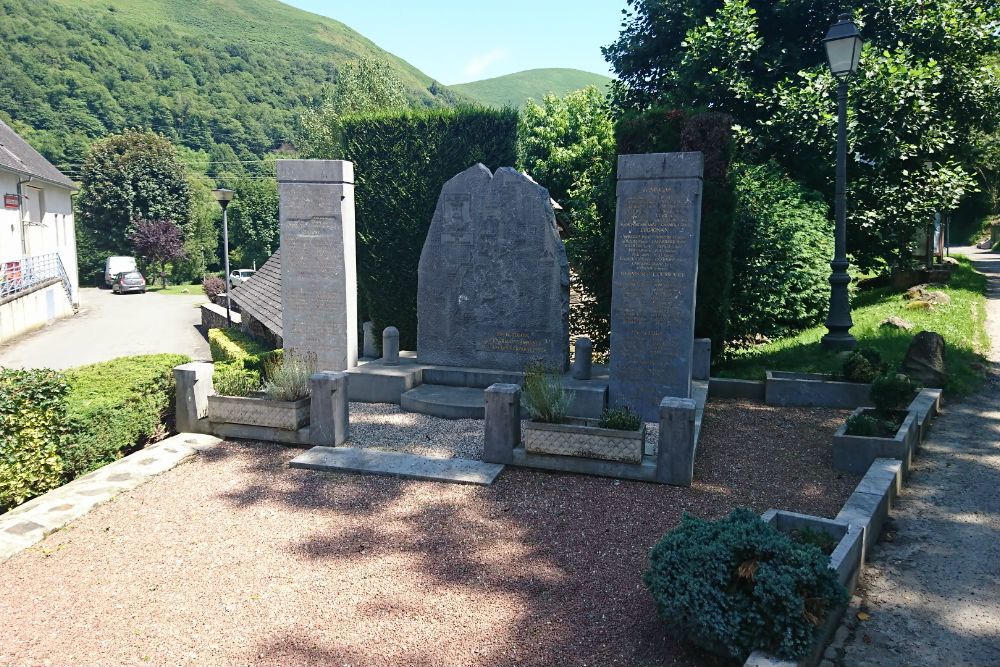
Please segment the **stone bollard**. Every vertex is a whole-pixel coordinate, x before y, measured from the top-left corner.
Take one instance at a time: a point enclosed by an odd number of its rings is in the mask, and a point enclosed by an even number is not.
[[[711,339],[707,338],[696,338],[693,342],[693,352],[691,368],[692,370],[692,378],[696,380],[709,380],[710,376],[711,350]]]
[[[210,433],[208,421],[199,421],[207,417],[208,407],[208,396],[215,393],[212,378],[215,366],[211,363],[193,362],[174,367],[173,372],[176,383],[176,427],[178,432]]]
[[[343,372],[319,372],[308,377],[311,395],[310,412],[309,439],[311,444],[322,446],[339,446],[349,438],[348,394],[347,390],[348,374]]]
[[[378,358],[379,354],[376,345],[373,324],[370,320],[363,323],[363,349],[362,347],[363,356],[367,358]]]
[[[485,409],[485,441],[483,461],[493,463],[508,464],[512,462],[513,449],[521,442],[520,387],[516,384],[495,383],[484,391]]]
[[[694,430],[696,411],[696,402],[690,398],[664,397],[659,405],[659,433],[656,478],[658,482],[681,486],[691,486],[693,475],[695,448]]]
[[[383,346],[382,353],[383,365],[390,366],[399,365],[399,333],[396,327],[391,326],[385,328],[383,332]]]
[[[590,380],[591,376],[593,349],[593,345],[590,339],[582,336],[577,339],[575,343],[575,348],[574,360],[572,370],[572,377],[579,380]]]

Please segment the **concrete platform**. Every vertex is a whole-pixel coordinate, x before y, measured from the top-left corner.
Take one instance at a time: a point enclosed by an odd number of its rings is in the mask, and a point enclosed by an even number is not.
[[[485,412],[484,392],[482,388],[431,384],[422,384],[400,395],[399,403],[402,410],[449,419],[483,419]]]
[[[349,447],[314,447],[290,461],[289,467],[332,472],[351,472],[375,474],[421,480],[484,485],[491,485],[505,466],[467,459],[436,459],[402,453]]]

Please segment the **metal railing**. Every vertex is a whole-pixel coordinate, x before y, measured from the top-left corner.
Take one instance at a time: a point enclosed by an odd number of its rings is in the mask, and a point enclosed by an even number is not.
[[[75,303],[72,283],[57,252],[48,254],[24,257],[19,260],[0,263],[0,300],[31,289],[47,281],[54,279],[60,279],[71,303]]]

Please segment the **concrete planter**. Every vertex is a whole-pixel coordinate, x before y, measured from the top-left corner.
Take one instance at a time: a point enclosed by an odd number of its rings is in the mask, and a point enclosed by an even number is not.
[[[860,436],[846,435],[846,422],[833,435],[833,469],[862,474],[866,473],[874,460],[878,458],[898,459],[902,461],[904,475],[909,470],[918,438],[918,420],[916,411],[908,410],[907,415],[894,437]],[[869,408],[857,408],[851,416],[858,415]]]
[[[526,423],[524,431],[524,448],[526,453],[572,456],[638,464],[642,461],[646,430],[644,423],[638,431],[629,431],[601,428],[596,426],[596,420],[586,420],[569,418],[571,423],[553,424],[530,421]]]
[[[922,442],[930,425],[931,419],[938,414],[940,406],[941,389],[931,388],[925,388],[920,391],[910,404],[907,409],[916,413],[918,435],[917,440],[917,445]]]
[[[843,409],[852,409],[870,402],[870,384],[856,383],[831,380],[831,376],[822,374],[775,371],[766,371],[765,392],[765,401],[766,405],[785,406],[810,406]]]
[[[209,395],[208,400],[208,419],[214,423],[227,423],[266,427],[295,431],[309,423],[311,399],[307,397],[294,402],[278,401],[262,398]]]

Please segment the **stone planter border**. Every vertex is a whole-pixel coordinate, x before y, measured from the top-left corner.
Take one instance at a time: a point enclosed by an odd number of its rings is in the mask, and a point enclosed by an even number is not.
[[[295,431],[309,424],[311,396],[292,402],[278,401],[265,398],[210,395],[208,399],[208,419],[214,423],[226,423],[275,428],[291,431]]]
[[[833,435],[833,469],[863,474],[866,472],[873,461],[878,458],[894,458],[902,461],[904,474],[908,473],[918,438],[917,415],[916,411],[909,411],[894,438],[871,436],[862,436],[846,435],[846,421]],[[855,416],[870,408],[857,408],[851,416]]]
[[[830,375],[779,371],[766,371],[765,392],[765,404],[777,406],[807,406],[843,409],[852,409],[870,402],[870,384],[855,383],[832,380]]]
[[[644,454],[646,427],[643,423],[638,431],[610,429],[597,426],[597,420],[568,418],[566,423],[544,423],[532,421],[526,422],[524,428],[524,448],[526,453],[533,454],[572,456],[602,460],[636,464],[640,463]]]

